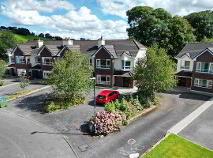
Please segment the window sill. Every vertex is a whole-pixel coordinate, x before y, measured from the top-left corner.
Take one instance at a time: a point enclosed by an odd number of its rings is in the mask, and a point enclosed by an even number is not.
[[[112,68],[108,68],[96,67],[96,69],[110,69]]]

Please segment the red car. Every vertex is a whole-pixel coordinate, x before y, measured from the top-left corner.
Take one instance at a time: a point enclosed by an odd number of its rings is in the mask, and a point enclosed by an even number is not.
[[[114,101],[118,98],[120,97],[120,93],[118,91],[112,90],[103,90],[105,91],[101,91],[100,93],[96,98],[96,104],[104,103],[105,104],[109,102]]]

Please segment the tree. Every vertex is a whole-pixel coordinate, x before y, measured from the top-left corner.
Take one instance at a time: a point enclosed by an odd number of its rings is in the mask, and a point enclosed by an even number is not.
[[[192,28],[188,22],[182,18],[177,16],[173,17],[172,16],[172,15],[163,9],[159,8],[160,9],[154,9],[150,7],[144,6],[137,6],[128,11],[127,10],[128,22],[130,26],[131,27],[127,29],[129,37],[135,39],[139,41],[146,46],[150,47],[154,44],[158,45],[162,48],[166,49],[170,55],[175,56],[183,47],[186,43],[191,42],[195,40],[193,33]]]
[[[174,16],[171,21],[169,25],[169,29],[171,30],[171,36],[168,42],[170,47],[168,49],[168,54],[174,56],[178,54],[185,45],[186,44],[190,42],[196,41],[196,38],[193,33],[193,29],[186,19],[185,19],[182,17],[178,16]]]
[[[44,38],[45,35],[42,33],[41,33],[37,36]]]
[[[4,61],[2,60],[0,60],[0,86],[2,86],[4,82],[3,80],[2,80],[5,73],[5,66],[6,66]]]
[[[200,41],[204,39],[205,38],[213,38],[213,11],[208,10],[206,11],[196,12],[188,15],[186,16],[185,17],[191,25],[195,30],[194,34],[197,36],[197,41]]]
[[[22,75],[21,75],[19,79],[20,83],[19,84],[20,87],[23,91],[28,85],[29,87],[30,82],[28,78],[26,76]]]
[[[0,34],[0,58],[4,58],[4,60],[7,56],[6,55],[7,49],[12,48],[14,48],[16,45],[16,40],[11,32],[3,32],[1,33]]]
[[[141,103],[148,103],[149,100],[153,101],[155,97],[155,93],[165,91],[170,89],[176,85],[175,73],[176,71],[176,65],[169,57],[164,49],[160,48],[156,45],[148,49],[147,53],[146,58],[139,60],[139,61],[134,71],[134,78],[136,81],[136,86],[138,87],[138,91],[139,99]]]
[[[66,51],[65,54],[64,59],[62,60],[57,61],[54,63],[52,72],[48,78],[47,83],[51,84],[53,88],[55,94],[59,97],[63,99],[71,99],[82,95],[90,89],[92,85],[92,81],[89,79],[92,75],[92,70],[89,65],[89,59],[85,56],[83,56],[80,52],[76,52]]]

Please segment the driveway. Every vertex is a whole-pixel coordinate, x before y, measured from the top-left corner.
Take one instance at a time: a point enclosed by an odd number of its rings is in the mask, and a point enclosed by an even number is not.
[[[61,135],[59,135],[46,127],[40,124],[25,118],[19,116],[11,112],[4,111],[4,109],[0,109],[0,146],[0,157],[3,158],[74,158],[75,156],[69,146],[66,142]]]
[[[84,158],[98,158],[103,157],[122,158],[127,157],[131,150],[131,146],[127,143],[129,139],[135,139],[136,141],[135,145],[132,149],[136,150],[142,154],[144,152],[161,139],[166,134],[168,129],[170,128],[197,108],[207,100],[210,98],[208,97],[197,94],[183,93],[174,92],[161,94],[160,93],[161,103],[155,112],[153,112],[143,117],[142,117],[125,128],[119,133],[113,134],[108,136],[104,138],[96,137],[92,137],[84,133],[85,127],[85,122],[92,116],[94,112],[94,108],[92,105],[92,99],[93,97],[92,92],[89,96],[89,104],[87,104],[75,107],[69,110],[63,111],[47,114],[42,114],[42,101],[45,97],[45,94],[50,92],[47,90],[43,91],[10,103],[9,107],[5,109],[12,111],[21,115],[28,118],[38,121],[47,126],[55,130],[64,135],[68,136],[68,140],[80,157]],[[97,111],[104,109],[101,106],[96,108]]]
[[[197,144],[199,144],[212,150],[213,150],[213,105],[212,105],[204,112],[190,124],[178,134],[188,139]]]

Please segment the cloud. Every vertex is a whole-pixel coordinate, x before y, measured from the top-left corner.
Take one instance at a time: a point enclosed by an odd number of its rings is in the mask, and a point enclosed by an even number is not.
[[[163,0],[165,1],[159,0],[96,0],[100,6],[102,11],[104,14],[115,15],[122,18],[127,18],[126,15],[126,11],[131,9],[136,6],[149,6],[155,8],[163,8],[165,9],[174,15],[186,15],[193,12],[198,11],[207,10],[211,10],[213,9],[213,5],[212,0]]]
[[[39,26],[44,27],[48,29],[55,30],[54,32],[51,32],[51,34],[60,35],[64,37],[67,35],[77,39],[81,38],[85,38],[94,39],[100,38],[101,34],[105,38],[111,39],[112,38],[128,38],[126,31],[127,26],[127,22],[123,20],[103,20],[99,19],[96,15],[92,14],[91,10],[84,6],[78,9],[73,9],[62,15],[56,14],[54,12],[48,16],[43,15],[39,14],[45,9],[41,9],[30,8],[29,3],[25,3],[25,7],[20,6],[18,1],[14,2],[13,0],[9,0],[8,2],[1,6],[0,13],[3,15],[8,17],[13,20],[16,24],[20,25],[31,26]],[[32,1],[36,2],[41,3],[40,1],[28,0],[28,2],[32,2]]]
[[[51,12],[55,11],[59,9],[63,9],[67,10],[74,9],[74,7],[70,2],[62,0],[46,0],[42,1],[38,0],[18,0],[16,1],[10,0],[7,1],[2,4],[7,7],[8,6],[9,6],[13,9],[24,10],[30,11],[32,10],[40,12]]]

